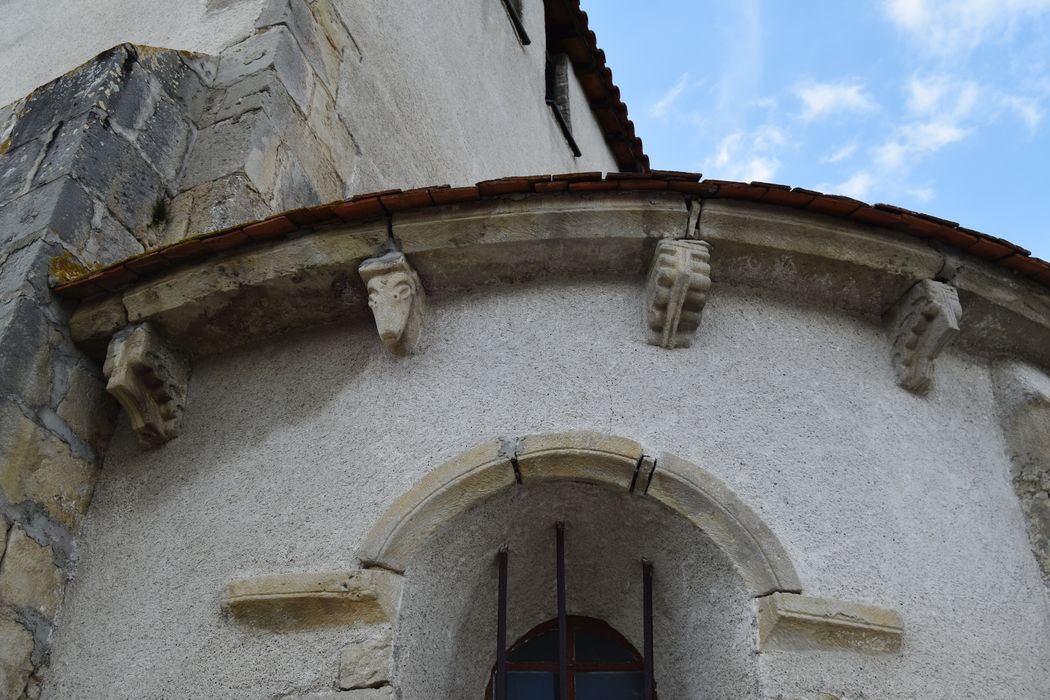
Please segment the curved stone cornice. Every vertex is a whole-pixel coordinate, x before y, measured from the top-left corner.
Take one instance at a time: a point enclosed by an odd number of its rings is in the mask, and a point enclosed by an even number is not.
[[[486,198],[455,202],[454,190],[442,190],[450,203],[402,209],[407,193],[377,197],[371,218],[297,229],[290,217],[182,243],[154,254],[176,261],[165,271],[132,281],[128,271],[110,281],[115,291],[83,302],[70,323],[74,340],[89,354],[102,358],[112,335],[129,324],[150,323],[190,357],[199,357],[280,332],[368,314],[367,295],[356,270],[363,260],[398,249],[418,274],[427,293],[437,297],[472,288],[548,278],[589,278],[644,279],[659,241],[700,238],[710,244],[712,295],[727,286],[762,288],[874,319],[884,316],[919,282],[938,279],[957,289],[964,316],[956,342],[984,351],[1023,358],[1050,367],[1050,293],[1035,280],[914,235],[810,212],[731,199],[698,199],[693,193],[670,190],[563,191],[550,193],[504,194],[497,188]],[[191,263],[177,263],[188,247],[207,245],[217,251]],[[547,183],[606,186],[608,181]],[[685,189],[705,183],[665,181]],[[391,214],[375,219],[382,201]],[[631,180],[631,189],[652,180]],[[306,221],[303,212],[287,215]],[[339,205],[353,208],[367,201]]]

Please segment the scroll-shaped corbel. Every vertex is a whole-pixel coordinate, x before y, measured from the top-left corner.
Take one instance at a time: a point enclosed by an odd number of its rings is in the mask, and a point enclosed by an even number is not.
[[[962,310],[955,288],[947,284],[931,280],[923,280],[916,284],[901,298],[890,312],[891,328],[893,335],[893,360],[899,384],[910,391],[921,394],[928,391],[931,383],[936,359],[958,332]]]
[[[645,305],[647,343],[667,348],[689,347],[699,326],[707,292],[711,286],[710,271],[710,247],[707,242],[698,240],[663,240],[658,243],[647,283]]]
[[[149,323],[126,328],[115,334],[109,345],[103,371],[108,380],[107,391],[115,397],[127,413],[141,444],[146,447],[156,447],[176,437],[179,432],[189,376],[189,364]]]
[[[425,293],[419,278],[402,253],[392,252],[379,257],[366,260],[359,265],[359,272],[367,288],[369,302],[380,338],[391,352],[399,356],[407,355],[415,345],[421,329],[425,302]]]

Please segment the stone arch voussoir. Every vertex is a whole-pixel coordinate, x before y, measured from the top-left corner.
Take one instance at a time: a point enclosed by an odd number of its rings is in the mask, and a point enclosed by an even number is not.
[[[640,444],[626,439],[589,432],[574,432],[530,436],[517,440],[486,442],[456,457],[430,472],[391,506],[372,529],[357,555],[365,567],[379,567],[403,574],[412,556],[438,528],[458,514],[518,484],[560,480],[593,483],[611,488],[640,491],[642,480],[634,477],[645,460]],[[695,525],[730,557],[752,597],[762,597],[774,592],[801,592],[801,584],[786,550],[763,520],[719,479],[698,466],[666,452],[659,457],[642,497],[652,498]]]

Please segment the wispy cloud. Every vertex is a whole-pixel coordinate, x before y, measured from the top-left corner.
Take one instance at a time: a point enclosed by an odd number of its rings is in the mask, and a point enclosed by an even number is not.
[[[675,85],[673,86],[650,107],[649,114],[655,118],[664,118],[677,100],[687,90],[689,78],[688,73],[684,73]]]
[[[795,86],[793,92],[803,104],[802,119],[811,120],[843,112],[864,112],[874,110],[876,105],[873,99],[866,93],[861,83],[831,83],[807,82]]]
[[[850,143],[839,148],[831,152],[822,158],[820,162],[827,164],[835,164],[846,160],[852,157],[857,151],[857,143]]]
[[[911,38],[921,50],[946,57],[968,52],[988,41],[1003,41],[1009,38],[1020,22],[1029,17],[1050,11],[1050,0],[882,0],[884,13],[898,29]]]
[[[780,167],[780,161],[777,155],[777,150],[786,143],[786,138],[781,129],[768,125],[753,131],[736,131],[723,138],[717,146],[715,152],[704,165],[704,169],[709,171],[721,178],[745,181],[772,181]]]

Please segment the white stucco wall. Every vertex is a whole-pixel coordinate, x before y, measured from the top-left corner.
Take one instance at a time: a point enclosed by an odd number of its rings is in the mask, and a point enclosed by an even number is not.
[[[641,287],[633,281],[519,285],[431,301],[418,355],[400,361],[386,352],[368,323],[317,330],[201,361],[195,368],[182,436],[157,451],[141,452],[126,424],[119,427],[78,539],[81,560],[57,622],[52,663],[43,697],[262,697],[331,687],[346,629],[280,634],[239,625],[219,613],[224,583],[238,577],[289,571],[336,570],[355,566],[354,551],[384,509],[431,468],[481,442],[499,436],[586,429],[637,439],[652,453],[668,449],[717,475],[762,516],[791,554],[806,593],[895,608],[904,617],[904,645],[900,656],[837,651],[769,652],[758,655],[761,697],[815,697],[821,692],[871,700],[915,697],[1031,699],[1050,697],[1050,625],[1042,586],[1013,489],[985,361],[951,348],[940,358],[934,391],[923,399],[896,386],[886,332],[874,322],[745,291],[718,287],[710,296],[695,346],[671,352],[645,344],[640,317]],[[471,552],[470,530],[443,535],[447,551]],[[434,583],[406,584],[405,611],[413,610],[412,592]],[[493,580],[490,561],[479,563],[479,580]],[[420,571],[438,569],[421,554]]]
[[[249,35],[266,0],[90,0],[0,0],[0,14],[5,20],[0,42],[0,105],[5,105],[24,96],[35,88],[60,76],[103,51],[124,42],[216,54],[229,45]]]

